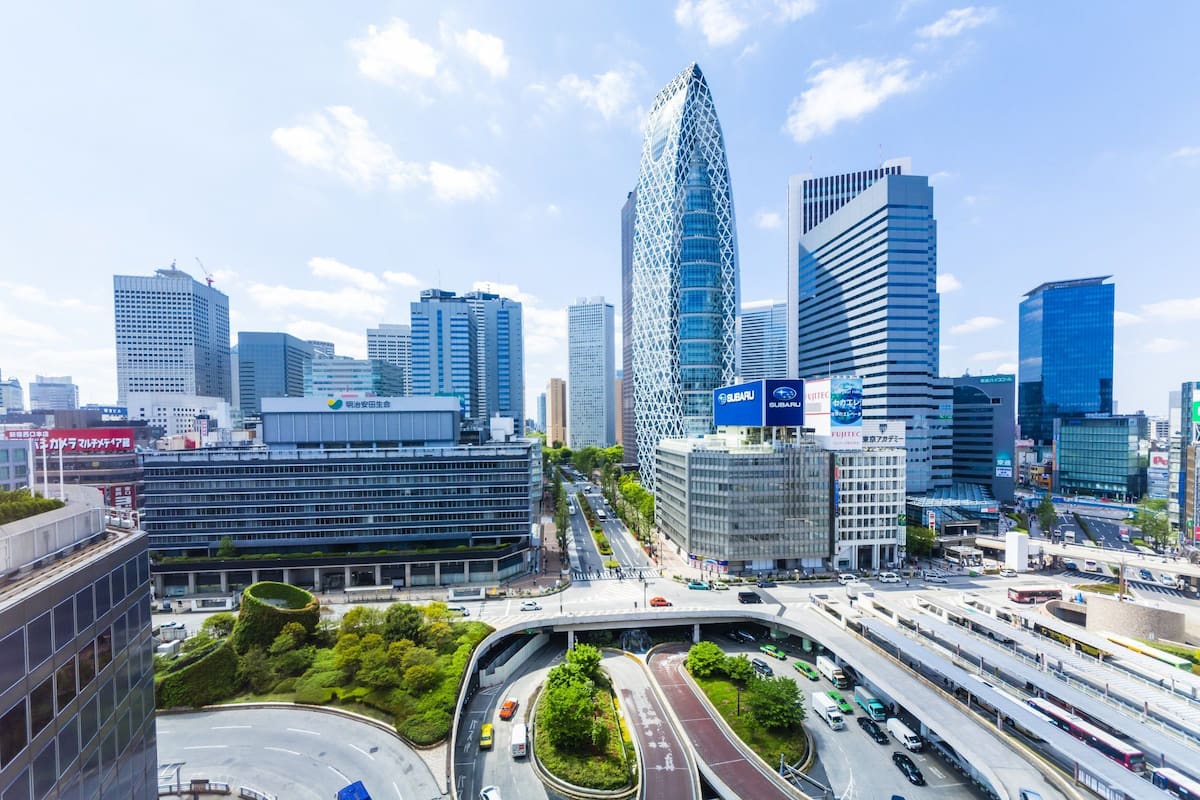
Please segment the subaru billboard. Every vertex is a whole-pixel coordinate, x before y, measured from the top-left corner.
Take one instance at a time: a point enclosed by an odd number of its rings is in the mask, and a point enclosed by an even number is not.
[[[719,388],[713,391],[713,422],[715,427],[730,426],[742,426],[759,427],[764,424],[764,392],[763,381],[759,380],[731,386]]]
[[[788,380],[774,379],[763,380],[766,405],[765,414],[765,427],[803,427],[805,423],[804,404],[804,381],[797,379]]]

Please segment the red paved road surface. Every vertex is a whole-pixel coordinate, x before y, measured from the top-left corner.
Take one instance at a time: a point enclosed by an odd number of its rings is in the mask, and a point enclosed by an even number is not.
[[[722,726],[711,717],[707,707],[680,675],[687,652],[681,647],[669,647],[655,652],[649,663],[651,671],[693,745],[698,759],[708,765],[716,775],[737,797],[755,800],[795,800],[799,793],[789,793],[762,771],[756,763],[749,761],[725,735]]]
[[[686,755],[685,744],[676,733],[642,669],[624,656],[619,656],[627,665],[606,660],[606,668],[612,673],[616,667],[622,667],[627,679],[620,673],[614,675],[614,681],[620,688],[622,708],[630,721],[631,731],[638,739],[644,763],[642,800],[685,800],[694,796],[692,771]]]

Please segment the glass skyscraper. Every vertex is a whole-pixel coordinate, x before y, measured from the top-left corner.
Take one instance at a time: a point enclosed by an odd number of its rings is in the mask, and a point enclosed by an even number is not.
[[[581,298],[568,309],[568,442],[571,449],[576,450],[589,446],[610,447],[616,439],[614,362],[614,308],[601,297],[590,298]]]
[[[313,345],[283,332],[239,332],[237,352],[237,382],[239,406],[243,416],[257,416],[261,410],[261,400],[265,397],[303,397],[305,389],[305,373],[313,358]]]
[[[677,75],[657,96],[648,115],[637,188],[632,271],[632,349],[637,449],[643,484],[653,492],[655,451],[660,440],[705,434],[712,430],[712,389],[732,383],[736,376],[736,321],[739,303],[737,247],[730,179],[722,131],[707,83],[698,65],[692,64]]]
[[[367,353],[369,359],[381,360],[400,368],[402,372],[403,387],[402,392],[403,396],[411,396],[411,330],[409,325],[381,323],[378,328],[367,328]]]
[[[1113,343],[1114,333],[1114,285],[1105,282],[1110,276],[1045,283],[1029,292],[1021,303],[1019,316],[1018,419],[1022,437],[1046,444],[1054,439],[1054,419],[1112,413]]]
[[[636,190],[629,192],[621,211],[622,355],[621,393],[617,400],[620,404],[619,440],[623,446],[623,459],[626,464],[636,464],[638,460],[636,436],[636,417],[634,409],[634,395],[635,375],[633,365],[633,291],[633,243],[636,213]]]
[[[787,303],[768,303],[744,306],[739,323],[740,365],[740,381],[781,378],[787,375],[786,353],[787,341]]]

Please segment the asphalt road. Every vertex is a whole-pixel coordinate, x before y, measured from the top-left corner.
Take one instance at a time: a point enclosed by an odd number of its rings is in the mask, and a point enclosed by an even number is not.
[[[228,783],[235,791],[242,785],[286,800],[328,800],[349,783],[360,779],[375,800],[427,800],[441,796],[441,787],[422,758],[394,736],[371,725],[334,714],[303,709],[251,708],[232,707],[210,712],[160,715],[157,719],[158,754],[161,784],[174,782],[177,768],[185,786],[190,776]]]

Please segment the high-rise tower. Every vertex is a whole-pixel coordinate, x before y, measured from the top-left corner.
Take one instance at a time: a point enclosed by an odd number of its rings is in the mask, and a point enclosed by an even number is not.
[[[380,360],[400,368],[403,374],[403,396],[412,395],[411,380],[411,330],[409,325],[381,323],[378,328],[367,329],[367,347],[368,359]]]
[[[764,303],[745,304],[739,321],[740,369],[740,380],[745,381],[782,378],[787,376],[786,358],[787,340],[787,304],[768,301]]]
[[[283,332],[239,332],[237,352],[238,404],[244,417],[257,417],[261,412],[262,398],[303,397],[305,392],[305,374],[314,357],[314,347],[307,342]]]
[[[733,202],[722,131],[707,83],[698,65],[692,64],[681,72],[658,94],[648,116],[637,187],[632,268],[632,345],[637,450],[643,484],[653,492],[655,450],[660,439],[707,434],[712,428],[712,390],[736,379],[736,321],[738,309],[738,265]]]
[[[228,298],[224,293],[196,281],[188,274],[173,267],[157,270],[153,277],[114,275],[114,293],[118,403],[124,406],[128,393],[158,393],[195,395],[220,398],[232,403]]]
[[[626,464],[638,464],[636,418],[634,407],[634,395],[635,375],[633,365],[633,244],[636,213],[636,201],[637,195],[636,190],[629,192],[621,211],[622,350],[622,366],[621,391],[618,400],[621,406],[619,416],[621,429],[619,438],[623,446],[623,459]]]
[[[588,446],[607,447],[615,442],[614,308],[601,297],[579,299],[576,304],[568,307],[568,427],[569,447],[574,451]]]

